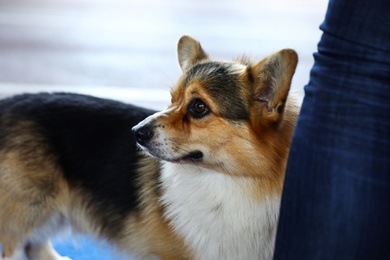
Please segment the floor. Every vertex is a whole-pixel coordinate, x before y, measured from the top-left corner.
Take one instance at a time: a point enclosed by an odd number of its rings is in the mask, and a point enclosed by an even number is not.
[[[170,101],[169,90],[180,74],[176,53],[176,44],[181,35],[188,34],[198,39],[206,51],[213,57],[227,60],[245,54],[258,60],[271,53],[287,47],[297,50],[300,60],[292,85],[292,91],[302,98],[304,85],[308,82],[310,68],[313,63],[312,53],[316,51],[316,46],[321,34],[318,26],[323,21],[327,4],[327,0],[276,0],[272,1],[246,0],[235,1],[231,0],[168,0],[164,1],[152,0],[136,1],[132,0],[0,0],[0,98],[24,92],[57,91],[68,91],[89,94],[129,102],[156,109],[163,109]],[[81,238],[78,247],[71,244],[57,243],[60,253],[71,255],[75,259],[120,259],[116,256],[109,256],[104,246]]]

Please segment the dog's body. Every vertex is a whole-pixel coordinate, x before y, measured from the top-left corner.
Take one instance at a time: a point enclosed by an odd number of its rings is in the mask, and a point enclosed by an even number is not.
[[[286,101],[297,58],[293,50],[283,50],[254,65],[246,61],[228,62],[211,61],[194,39],[184,35],[179,42],[178,53],[183,75],[172,90],[172,103],[165,111],[157,112],[112,101],[74,94],[48,94],[22,95],[0,101],[0,241],[5,259],[21,259],[25,253],[30,259],[60,259],[48,241],[50,236],[69,225],[76,230],[106,239],[120,249],[142,257],[156,256],[162,259],[270,259],[272,255],[281,192],[289,146],[298,110],[292,101]],[[145,152],[137,149],[136,141]]]

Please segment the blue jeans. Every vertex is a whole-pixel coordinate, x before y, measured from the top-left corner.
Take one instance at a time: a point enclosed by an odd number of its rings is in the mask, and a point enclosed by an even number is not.
[[[330,0],[326,17],[321,27],[324,33],[318,46],[318,52],[314,54],[315,63],[311,71],[310,80],[305,89],[305,96],[293,138],[285,179],[274,259],[390,259],[390,1],[381,0]]]

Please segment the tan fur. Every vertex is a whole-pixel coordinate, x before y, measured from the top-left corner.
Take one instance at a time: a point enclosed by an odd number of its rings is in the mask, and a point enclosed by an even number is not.
[[[67,200],[67,183],[61,178],[61,174],[52,174],[59,171],[57,165],[53,162],[54,158],[48,160],[51,155],[40,135],[36,134],[36,126],[31,122],[21,120],[17,122],[10,122],[9,135],[5,144],[0,152],[0,191],[2,191],[0,198],[0,242],[3,246],[3,257],[7,257],[12,256],[15,249],[28,237],[32,235],[36,228],[45,224],[49,219],[53,212],[62,208]]]
[[[162,259],[187,259],[188,252],[183,243],[176,234],[173,233],[168,221],[164,219],[162,209],[159,200],[160,194],[153,188],[158,180],[159,176],[157,169],[159,169],[159,162],[154,158],[149,157],[140,162],[139,171],[143,174],[143,178],[139,180],[142,186],[142,192],[140,198],[141,204],[143,209],[140,215],[128,219],[122,237],[119,241],[118,246],[125,251],[144,252],[145,254],[150,253],[160,257]],[[127,234],[133,234],[130,236]]]

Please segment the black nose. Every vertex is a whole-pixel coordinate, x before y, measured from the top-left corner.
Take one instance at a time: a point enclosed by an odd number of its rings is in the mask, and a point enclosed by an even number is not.
[[[142,145],[149,141],[150,141],[153,136],[153,132],[150,126],[148,125],[146,125],[139,128],[135,127],[132,129],[135,135],[136,139],[137,142]]]

